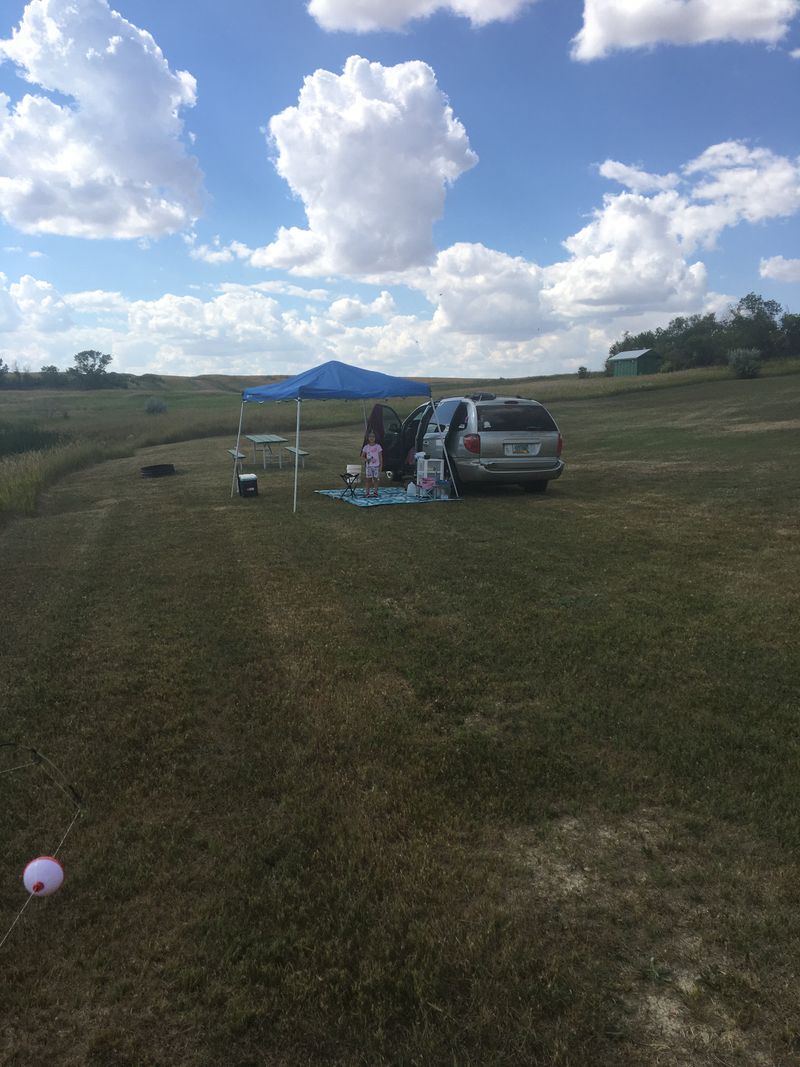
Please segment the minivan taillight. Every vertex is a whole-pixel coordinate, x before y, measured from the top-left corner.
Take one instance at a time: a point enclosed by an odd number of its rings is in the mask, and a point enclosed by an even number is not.
[[[556,454],[557,458],[560,458],[561,456],[563,445],[563,438],[561,433],[559,431],[558,436]]]
[[[468,452],[475,454],[480,454],[480,434],[466,434],[463,439],[463,445]]]

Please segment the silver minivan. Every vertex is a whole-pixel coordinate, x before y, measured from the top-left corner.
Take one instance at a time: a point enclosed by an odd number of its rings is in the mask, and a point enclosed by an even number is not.
[[[390,469],[409,469],[415,451],[421,451],[436,459],[444,458],[446,448],[457,484],[518,484],[530,492],[544,492],[551,481],[561,476],[564,466],[561,456],[563,440],[556,422],[544,406],[533,400],[479,393],[471,396],[448,397],[436,402],[434,412],[429,404],[418,407],[401,423],[386,417],[384,425],[397,433],[387,433],[385,466]]]

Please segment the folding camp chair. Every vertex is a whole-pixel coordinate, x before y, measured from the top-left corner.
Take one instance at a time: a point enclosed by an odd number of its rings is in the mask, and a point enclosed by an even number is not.
[[[345,487],[339,497],[342,499],[349,493],[355,499],[355,489],[360,481],[361,471],[361,466],[354,464],[348,464],[345,473],[340,475],[345,484]]]

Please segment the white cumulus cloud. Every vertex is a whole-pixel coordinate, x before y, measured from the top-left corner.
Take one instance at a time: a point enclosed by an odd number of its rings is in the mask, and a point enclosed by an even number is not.
[[[226,246],[222,245],[219,236],[214,237],[210,244],[195,245],[192,235],[188,235],[186,239],[189,249],[190,258],[213,265],[230,263],[236,259],[243,260],[249,259],[252,254],[252,250],[242,243],[235,241]]]
[[[553,325],[549,311],[542,306],[543,272],[539,267],[520,257],[513,257],[478,244],[459,243],[440,253],[433,267],[427,272],[419,275],[415,283],[435,307],[434,324],[437,328],[510,340],[535,335],[544,324]]]
[[[0,41],[0,60],[10,60],[26,81],[44,92],[26,95],[15,103],[0,93],[0,212],[13,227],[28,233],[49,233],[90,238],[152,238],[185,228],[200,210],[202,178],[197,163],[184,151],[180,110],[195,103],[195,80],[188,72],[173,72],[152,36],[110,9],[106,0],[30,0],[11,38]],[[42,93],[56,93],[57,101]]]
[[[308,288],[296,285],[283,280],[269,280],[260,282],[244,287],[249,290],[271,293],[291,297],[295,297],[317,302],[327,302],[331,296],[327,290],[319,288]],[[236,283],[223,283],[218,287],[222,292],[238,290],[243,287]]]
[[[740,141],[730,141],[713,145],[681,168],[680,174],[654,175],[609,160],[599,166],[602,176],[618,181],[634,193],[643,194],[650,192],[657,194],[643,199],[650,210],[670,220],[669,229],[684,252],[689,253],[698,247],[712,247],[723,230],[743,222],[753,223],[793,215],[800,210],[800,157],[792,158],[778,155],[765,148],[753,148]],[[607,197],[604,203],[613,205],[617,198]]]
[[[612,160],[608,160],[599,166],[599,171],[602,176],[618,182],[635,193],[644,193],[667,190],[675,187],[679,180],[679,176],[673,173],[665,175],[652,174],[637,168]]]
[[[605,198],[604,205],[592,222],[563,243],[572,258],[546,268],[547,289],[545,294],[554,311],[568,317],[641,310],[656,307],[666,310],[696,305],[702,299],[706,286],[706,270],[701,262],[688,263],[678,236],[674,233],[673,216],[682,201],[673,193],[662,193],[650,198],[628,192]]]
[[[324,29],[331,31],[339,30],[361,32],[388,30],[399,30],[412,20],[427,17],[438,11],[448,11],[456,15],[468,18],[474,26],[481,26],[494,21],[508,21],[537,0],[310,0],[308,11]]]
[[[394,299],[388,291],[384,290],[376,299],[368,304],[353,298],[340,298],[332,302],[328,309],[328,315],[337,322],[352,322],[374,316],[387,318],[394,314],[396,307]]]
[[[0,333],[10,333],[16,331],[22,324],[22,317],[19,309],[9,290],[7,276],[0,271]]]
[[[112,292],[101,290],[93,290],[67,294],[62,298],[68,307],[79,313],[100,315],[106,317],[113,317],[126,316],[131,302],[119,292]]]
[[[800,157],[791,158],[780,156],[765,148],[750,148],[744,142],[723,142],[712,146],[683,168],[683,174],[695,184],[691,187],[690,202],[682,202],[675,218],[675,226],[686,246],[702,245],[711,246],[724,228],[735,226],[743,221],[753,223],[794,215],[800,210]]]
[[[17,308],[21,319],[28,327],[40,332],[50,333],[64,330],[71,325],[70,309],[57,290],[49,282],[37,279],[29,275],[23,275],[20,281],[9,286],[9,293]]]
[[[239,287],[225,292],[211,300],[203,300],[197,297],[168,294],[154,301],[135,301],[130,306],[128,316],[129,328],[138,335],[156,335],[161,339],[192,338],[206,341],[245,342],[257,339],[263,342],[280,333],[281,327],[280,307],[275,300],[259,292]]]
[[[695,258],[698,247],[712,247],[726,228],[800,213],[800,162],[738,141],[713,145],[679,171],[660,176],[616,161],[607,161],[598,168],[601,175],[627,186],[624,192],[606,195],[589,223],[562,243],[570,257],[545,267],[477,245],[458,244],[440,253],[432,268],[409,273],[408,283],[421,290],[435,308],[433,323],[437,328],[499,339],[534,338],[558,325],[582,321],[606,322],[615,317],[643,315],[652,312],[678,314],[700,310],[709,300],[706,264]]]
[[[761,277],[787,282],[800,282],[800,259],[787,259],[780,255],[760,260],[760,273]]]
[[[253,253],[252,265],[287,269],[306,274],[340,273],[357,277],[407,269],[433,259],[432,226],[443,213],[446,188],[477,162],[464,130],[438,86],[432,68],[417,60],[389,67],[355,56],[348,58],[341,76],[321,69],[306,79],[297,104],[272,118],[269,129],[277,152],[276,169],[303,203],[309,228],[282,228],[272,244]]]
[[[756,41],[773,44],[782,38],[800,8],[799,0],[643,0],[585,0],[582,28],[573,41],[573,58],[585,61],[601,58],[616,50],[637,48],[662,44],[692,45],[713,41]]]
[[[275,239],[270,245],[254,250],[250,258],[251,266],[293,271],[300,274],[319,275],[329,269],[326,264],[325,243],[323,237],[309,230],[304,230],[298,227],[280,227]]]

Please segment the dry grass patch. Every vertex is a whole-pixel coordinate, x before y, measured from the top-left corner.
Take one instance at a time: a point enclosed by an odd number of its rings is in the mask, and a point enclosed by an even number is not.
[[[800,429],[800,419],[782,419],[784,420],[745,422],[747,423],[735,423],[722,427],[723,432],[734,433],[757,433],[773,431],[778,431],[795,430]]]
[[[706,1067],[720,1065],[781,1067],[800,1058],[800,1030],[796,1008],[797,957],[792,950],[798,938],[796,871],[776,860],[767,843],[756,841],[745,832],[710,819],[705,822],[656,809],[643,808],[634,813],[612,817],[595,812],[557,818],[534,827],[515,827],[502,834],[502,851],[509,866],[509,907],[550,914],[568,942],[584,941],[595,952],[615,1010],[608,1022],[619,1042],[620,1062]]]

